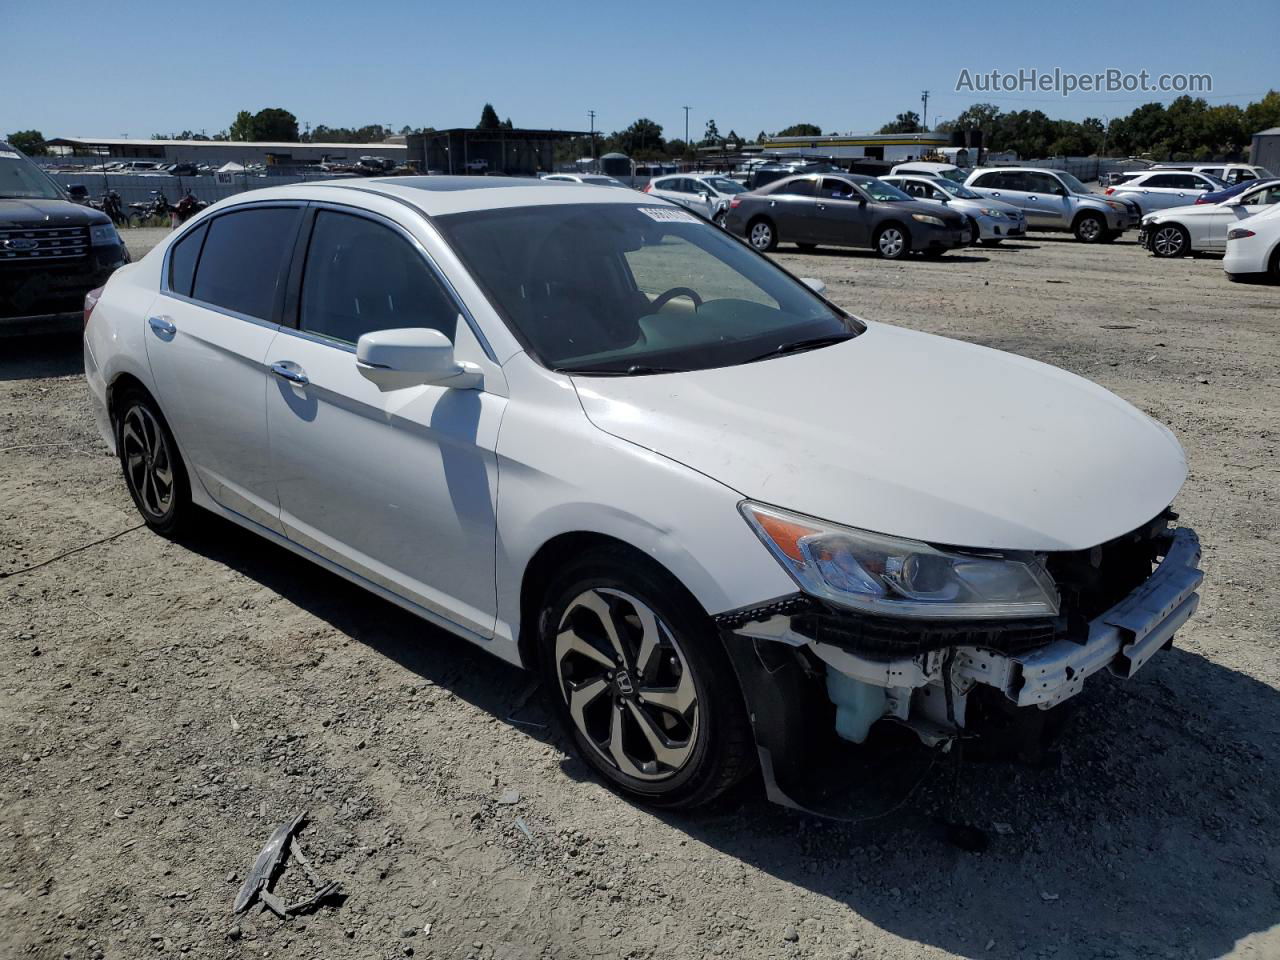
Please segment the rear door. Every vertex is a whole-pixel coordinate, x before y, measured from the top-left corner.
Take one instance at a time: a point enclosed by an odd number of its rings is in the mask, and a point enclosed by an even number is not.
[[[815,225],[818,241],[849,246],[867,246],[870,242],[870,209],[863,196],[851,183],[840,178],[824,177],[819,181],[816,205],[818,217]]]
[[[768,195],[769,214],[775,221],[779,239],[799,243],[815,243],[820,242],[816,192],[817,180],[813,177],[796,177],[787,181]]]
[[[1070,227],[1073,216],[1073,209],[1066,189],[1057,178],[1047,173],[1026,171],[1020,174],[1021,184],[1024,188],[1023,208],[1026,212],[1029,225],[1047,229],[1065,229]]]
[[[366,211],[316,204],[303,227],[306,249],[292,285],[299,291],[291,324],[284,326],[266,358],[273,377],[267,388],[266,414],[272,465],[286,534],[298,544],[480,637],[491,637],[494,623],[497,465],[494,446],[506,400],[503,373],[471,329],[465,311],[416,238],[405,227]],[[479,364],[484,372],[484,389],[463,390],[430,385],[384,390],[362,376],[355,358],[356,343],[365,332],[406,327],[439,329],[454,342],[457,358]]]
[[[1027,196],[1030,191],[1024,188],[1028,185],[1024,181],[1025,175],[1020,171],[1006,171],[987,172],[979,175],[969,187],[985,196],[1005,202],[1022,209],[1031,225],[1031,213]]]
[[[148,316],[147,351],[162,409],[197,480],[216,503],[266,527],[280,532],[276,492],[268,462],[265,405],[268,377],[266,357],[277,330],[288,271],[303,206],[265,203],[241,206],[204,221],[177,241],[167,253],[161,292]]]

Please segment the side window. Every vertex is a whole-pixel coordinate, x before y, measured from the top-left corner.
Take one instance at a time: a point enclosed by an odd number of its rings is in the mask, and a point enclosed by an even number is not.
[[[1245,202],[1252,204],[1261,205],[1271,205],[1280,203],[1280,185],[1274,185],[1270,187],[1253,193],[1253,199]]]
[[[1223,168],[1203,168],[1200,172],[1216,177],[1221,178],[1223,174]]]
[[[810,197],[814,196],[814,189],[815,183],[813,179],[809,178],[801,178],[788,182],[783,189],[778,192],[799,196]]]
[[[459,309],[419,252],[407,240],[389,228],[365,218],[322,209],[316,216],[305,263],[300,302],[300,329],[352,345],[365,333],[384,329],[422,327],[438,329],[453,341]]]
[[[266,320],[273,319],[276,298],[293,246],[301,208],[271,207],[255,207],[218,216],[211,221],[200,257],[192,292],[194,299],[248,316]]]
[[[207,222],[184,236],[174,245],[169,255],[169,287],[172,292],[186,296],[191,296],[196,266],[208,227]]]
[[[1173,174],[1160,174],[1150,176],[1139,185],[1146,188],[1173,188],[1179,186],[1179,181],[1181,178]]]
[[[823,178],[822,183],[822,194],[828,198],[850,200],[854,198],[854,188],[846,181],[834,178]]]
[[[1062,189],[1059,181],[1051,175],[1040,173],[1022,174],[1027,185],[1022,189],[1042,194],[1054,195]]]
[[[1000,189],[1003,185],[1003,174],[995,172],[980,174],[973,182],[973,186],[988,189]]]
[[[928,191],[927,198],[931,200],[943,202],[947,201],[951,198],[944,192],[936,187],[929,186]]]

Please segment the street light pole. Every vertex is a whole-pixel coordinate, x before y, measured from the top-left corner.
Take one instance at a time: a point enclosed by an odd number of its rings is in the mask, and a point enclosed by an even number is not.
[[[689,118],[690,106],[682,106],[685,113],[685,150],[687,155],[689,148]]]
[[[594,137],[594,120],[597,112],[593,110],[588,110],[588,114],[590,122],[590,134],[591,168],[592,172],[598,172],[596,168],[595,146]]]

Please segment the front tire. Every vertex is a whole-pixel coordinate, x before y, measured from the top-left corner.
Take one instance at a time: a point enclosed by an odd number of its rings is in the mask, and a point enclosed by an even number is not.
[[[778,241],[777,232],[773,222],[762,217],[751,222],[748,227],[747,236],[749,244],[759,252],[770,252],[776,248]]]
[[[967,218],[969,229],[969,233],[966,244],[971,246],[978,244],[981,238],[981,230],[977,222],[973,217]]]
[[[873,248],[882,259],[895,260],[904,258],[910,250],[910,235],[906,228],[896,223],[891,223],[882,226],[878,229],[873,239]]]
[[[1085,213],[1077,219],[1073,228],[1073,232],[1077,240],[1084,243],[1100,243],[1107,231],[1106,224],[1101,216],[1093,213]]]
[[[117,407],[119,412],[114,424],[117,450],[127,487],[144,522],[155,532],[168,537],[176,536],[190,525],[194,507],[191,502],[189,481],[173,435],[154,401],[142,391],[134,390],[122,397]]]
[[[1155,228],[1150,241],[1150,249],[1155,256],[1161,258],[1176,258],[1184,256],[1190,251],[1190,238],[1186,229],[1179,224],[1161,224]]]
[[[556,711],[584,761],[618,792],[657,806],[690,807],[705,804],[736,783],[752,769],[754,754],[751,730],[734,673],[710,619],[677,581],[642,557],[620,547],[587,552],[567,567],[550,586],[538,621],[541,667]]]

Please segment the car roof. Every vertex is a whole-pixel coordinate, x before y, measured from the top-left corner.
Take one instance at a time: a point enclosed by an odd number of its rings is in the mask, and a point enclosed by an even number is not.
[[[569,203],[627,203],[635,205],[668,205],[669,201],[628,190],[583,191],[577,182],[510,177],[480,177],[434,175],[314,181],[241,193],[234,198],[241,201],[295,199],[318,200],[328,194],[344,192],[380,195],[406,204],[428,216],[483,210]]]

